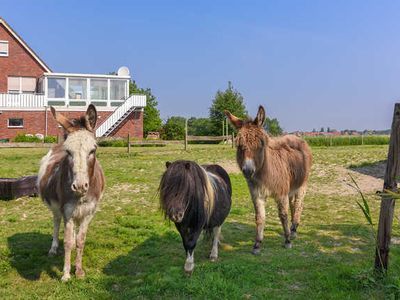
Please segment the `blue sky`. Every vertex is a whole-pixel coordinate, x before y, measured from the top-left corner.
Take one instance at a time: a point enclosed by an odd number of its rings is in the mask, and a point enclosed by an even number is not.
[[[250,115],[254,115],[259,104],[263,104],[269,116],[278,118],[285,130],[310,130],[328,126],[332,128],[383,129],[390,127],[394,102],[400,98],[400,2],[394,1],[178,1],[45,1],[0,0],[0,14],[27,42],[54,71],[81,73],[107,73],[125,65],[129,67],[134,78],[141,87],[151,87],[159,102],[159,108],[164,119],[171,115],[194,116],[206,116],[217,89],[226,89],[228,80],[242,93]]]

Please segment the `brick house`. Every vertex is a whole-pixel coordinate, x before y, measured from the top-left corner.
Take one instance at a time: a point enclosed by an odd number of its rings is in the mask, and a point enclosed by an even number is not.
[[[52,117],[49,108],[53,106],[68,117],[80,116],[91,102],[98,110],[99,119],[97,123],[96,137],[109,136],[125,137],[129,132],[132,137],[143,138],[143,110],[146,104],[146,95],[129,95],[129,83],[130,79],[129,70],[125,67],[120,68],[117,75],[58,73],[52,71],[10,26],[0,17],[0,139],[12,139],[19,133],[31,134],[54,135],[61,134],[61,130]]]

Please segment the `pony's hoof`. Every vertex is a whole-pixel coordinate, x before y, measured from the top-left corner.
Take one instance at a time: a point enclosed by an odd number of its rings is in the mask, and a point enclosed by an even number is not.
[[[292,243],[290,242],[285,242],[284,247],[287,249],[291,249],[292,247]]]
[[[80,279],[83,279],[85,277],[85,273],[83,269],[77,269],[75,272],[76,277]]]
[[[218,259],[218,257],[216,256],[210,256],[210,261],[212,262],[216,262]]]
[[[261,248],[259,247],[257,248],[253,248],[252,253],[254,255],[259,255],[261,251]]]
[[[194,268],[194,263],[185,263],[184,269],[186,274],[190,276],[191,275],[192,275]]]
[[[68,282],[66,281],[70,280],[71,277],[70,274],[64,274],[61,279],[62,282]]]
[[[57,254],[57,248],[51,248],[48,253],[48,256],[53,257],[51,256],[56,256]]]
[[[297,232],[296,231],[292,231],[290,235],[291,240],[292,239],[296,239],[297,237]]]

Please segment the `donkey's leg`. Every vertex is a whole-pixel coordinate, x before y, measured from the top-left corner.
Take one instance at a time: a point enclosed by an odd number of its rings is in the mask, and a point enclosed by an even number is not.
[[[74,223],[71,217],[68,221],[64,220],[65,225],[64,226],[64,253],[65,251],[64,258],[64,266],[63,273],[64,273],[61,279],[64,282],[69,280],[70,278],[71,262],[71,253],[74,243],[73,239]]]
[[[78,233],[76,237],[76,247],[77,251],[76,260],[76,269],[75,274],[77,278],[83,278],[85,275],[85,273],[82,266],[82,261],[83,253],[88,227],[93,215],[88,215],[82,220],[80,224]]]
[[[290,241],[290,232],[288,216],[289,204],[289,199],[288,195],[286,195],[280,197],[276,199],[278,208],[279,217],[281,221],[284,232],[285,244],[285,248],[291,248],[292,246],[291,242]]]
[[[218,258],[218,247],[220,239],[221,230],[221,226],[218,226],[213,228],[213,243],[211,252],[210,256],[210,260],[212,261],[216,261]]]
[[[57,211],[53,211],[53,229],[52,242],[51,247],[48,253],[49,256],[52,256],[57,254],[57,252],[59,244],[59,232],[62,215],[58,212]]]
[[[252,253],[256,255],[260,253],[261,248],[261,244],[263,240],[264,236],[265,218],[265,199],[262,198],[258,196],[257,197],[253,197],[253,202],[255,209],[256,229],[256,233],[255,244],[254,244]]]
[[[300,220],[303,208],[305,194],[306,192],[306,185],[303,185],[297,192],[294,198],[293,207],[292,217],[291,234],[291,238],[293,239],[297,237],[297,229],[300,223]]]

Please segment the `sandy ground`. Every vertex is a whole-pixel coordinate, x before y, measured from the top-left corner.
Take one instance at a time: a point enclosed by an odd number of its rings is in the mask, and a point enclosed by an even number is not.
[[[326,195],[342,194],[347,195],[358,194],[357,190],[353,187],[354,185],[351,179],[352,176],[363,193],[374,193],[383,189],[383,178],[386,166],[384,162],[380,162],[374,165],[357,168],[346,168],[342,166],[330,166],[318,164],[313,165],[310,183],[309,182],[308,192]],[[224,161],[219,163],[229,174],[239,174],[241,173],[235,161]]]

